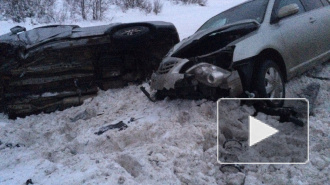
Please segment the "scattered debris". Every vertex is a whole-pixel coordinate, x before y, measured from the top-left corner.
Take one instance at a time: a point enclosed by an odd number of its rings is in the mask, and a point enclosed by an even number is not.
[[[16,144],[15,147],[19,147],[17,148],[21,147],[25,147],[25,145],[23,144]]]
[[[23,144],[19,144],[19,143],[15,145],[16,144],[8,143],[6,145],[5,143],[5,148],[12,148],[10,149],[17,147],[15,148],[25,147],[25,145]],[[0,140],[0,145],[2,145],[2,143]]]
[[[226,165],[221,165],[219,168],[220,171],[224,173],[228,172],[229,173],[235,173],[242,172],[242,166],[238,165],[228,164],[224,164]]]
[[[257,116],[258,112],[261,112],[267,114],[267,115],[280,116],[280,122],[291,122],[297,125],[302,127],[304,126],[304,122],[300,120],[295,116],[297,116],[297,112],[295,111],[293,107],[284,107],[276,108],[267,106],[267,103],[263,101],[256,101],[256,103],[253,103],[253,105],[256,110],[255,114],[252,116]]]
[[[146,96],[151,102],[156,102],[156,100],[151,97],[150,93],[146,91],[145,87],[141,86],[140,89]]]
[[[125,182],[125,177],[121,176],[120,176],[118,180],[118,184],[124,184]]]
[[[32,179],[28,179],[25,184],[26,185],[34,184],[32,181]]]
[[[256,97],[256,93],[254,92],[245,91],[245,93],[248,97],[249,98],[255,98]]]
[[[99,135],[101,135],[107,131],[113,129],[119,129],[119,131],[126,129],[128,126],[122,121],[121,121],[116,124],[110,125],[103,127],[100,128],[99,131],[94,133],[94,134]]]
[[[99,131],[94,133],[94,134],[99,135],[100,135],[109,130],[114,129],[120,129],[117,131],[121,131],[127,128],[128,126],[127,124],[132,123],[133,122],[142,118],[143,117],[137,118],[132,118],[134,117],[130,118],[127,122],[127,123],[126,125],[123,121],[121,121],[115,124],[113,124],[106,126],[100,128]]]
[[[131,119],[127,122],[130,123],[131,123],[142,118],[143,117],[137,118],[132,118],[134,117],[130,118]]]

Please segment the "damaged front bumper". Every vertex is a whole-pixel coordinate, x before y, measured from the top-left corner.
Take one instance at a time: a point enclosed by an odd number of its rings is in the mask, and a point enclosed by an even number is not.
[[[183,74],[176,74],[178,73],[170,74],[171,73],[165,74],[161,74],[153,73],[151,79],[151,88],[155,90],[161,90],[165,89],[169,90],[171,89],[175,89],[175,84],[179,81],[185,78],[185,75]]]
[[[176,92],[174,93],[192,94],[191,90],[194,91],[199,91],[202,93],[207,91],[208,95],[213,97],[218,94],[212,95],[209,93],[215,93],[222,94],[222,96],[236,97],[243,93],[243,89],[242,85],[241,80],[237,71],[229,71],[208,63],[203,63],[193,64],[187,59],[181,59],[177,58],[169,57],[162,62],[157,72],[152,75],[151,80],[151,89],[159,91],[173,92],[173,90],[180,90],[180,92]],[[225,94],[220,93],[218,91],[229,92]]]
[[[185,75],[180,73],[181,68],[190,61],[187,59],[183,59],[171,57],[170,58],[164,59],[165,60],[161,63],[159,68],[157,72],[152,74],[151,81],[151,88],[155,90],[158,90],[167,89],[167,90],[176,88],[175,87],[175,83],[180,80],[184,79]]]

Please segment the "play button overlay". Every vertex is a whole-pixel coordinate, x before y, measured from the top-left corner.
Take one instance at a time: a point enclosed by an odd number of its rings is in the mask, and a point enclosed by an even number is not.
[[[302,98],[296,99],[259,99],[255,98],[251,99],[243,98],[222,98],[217,103],[217,144],[217,158],[219,163],[224,164],[306,164],[309,159],[309,105],[307,100]],[[269,101],[284,101],[284,106],[275,108],[270,106]]]
[[[278,131],[278,130],[258,120],[251,116],[249,116],[249,145],[250,147],[271,136],[279,132]]]

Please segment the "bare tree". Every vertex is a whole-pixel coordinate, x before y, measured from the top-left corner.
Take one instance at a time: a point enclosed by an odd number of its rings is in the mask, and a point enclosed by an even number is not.
[[[57,0],[2,0],[2,2],[1,6],[2,6],[6,7],[5,16],[11,18],[13,21],[18,22],[24,21],[25,18],[35,18],[39,21],[43,23],[46,23],[54,21],[54,11],[55,1]]]
[[[81,0],[80,5],[81,9],[81,13],[83,20],[84,20],[88,19],[86,18],[85,5],[85,0]]]
[[[31,1],[25,0],[4,0],[4,2],[2,3],[6,4],[7,9],[5,11],[5,15],[9,17],[14,21],[16,22],[20,22],[24,20],[24,18],[34,16],[34,13],[31,7],[32,3]]]
[[[163,5],[160,1],[161,0],[154,0],[153,8],[153,12],[157,15],[161,12]]]
[[[92,10],[93,20],[99,20],[103,18],[103,16],[104,10],[105,12],[112,1],[110,0],[92,0],[91,3]]]
[[[205,6],[207,2],[207,0],[171,0],[177,4],[180,2],[182,2],[184,4],[199,4],[201,6]]]
[[[147,14],[151,12],[153,10],[152,3],[151,4],[150,0],[118,0],[114,2],[116,3],[115,4],[121,7],[123,11],[134,8],[138,8],[142,11],[146,12]]]
[[[92,8],[93,20],[99,20],[99,0],[93,0],[92,3]]]

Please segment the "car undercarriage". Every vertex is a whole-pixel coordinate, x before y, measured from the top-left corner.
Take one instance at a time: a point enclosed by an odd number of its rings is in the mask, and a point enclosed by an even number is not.
[[[98,88],[105,90],[112,88],[119,88],[131,83],[141,82],[150,76],[153,70],[157,68],[161,59],[171,47],[179,41],[178,35],[173,24],[164,22],[147,22],[143,23],[117,24],[82,28],[75,26],[56,25],[37,28],[27,32],[23,27],[14,27],[11,33],[1,36],[0,45],[0,92],[1,110],[7,113],[12,118],[43,112],[48,113],[57,110],[63,110],[69,107],[81,105],[85,99],[96,95]]]

